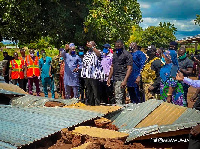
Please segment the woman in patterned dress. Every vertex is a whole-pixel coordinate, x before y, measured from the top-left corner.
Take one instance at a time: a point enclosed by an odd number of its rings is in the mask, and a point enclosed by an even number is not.
[[[177,53],[173,50],[169,50],[171,51],[166,51],[163,55],[162,61],[165,63],[163,67],[161,68],[160,73],[161,80],[160,87],[160,99],[164,101],[168,101],[166,102],[171,103],[181,106],[186,106],[186,101],[185,101],[183,88],[180,82],[174,79],[176,78],[171,77],[171,70],[174,65],[173,60],[174,62],[176,58],[177,60]]]

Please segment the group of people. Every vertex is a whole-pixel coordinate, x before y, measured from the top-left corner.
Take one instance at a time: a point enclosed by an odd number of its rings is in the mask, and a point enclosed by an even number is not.
[[[19,57],[17,52],[14,53],[13,57],[9,56],[7,52],[3,52],[4,58],[4,62],[3,73],[5,81],[7,84],[11,79],[13,84],[17,85],[25,91],[27,91],[27,82],[29,94],[33,95],[33,82],[35,83],[36,89],[36,95],[40,96],[39,80],[41,80],[45,97],[48,97],[48,93],[47,86],[49,85],[53,99],[55,96],[54,81],[58,92],[66,99],[75,98],[81,98],[81,101],[89,105],[100,105],[101,103],[114,104],[125,104],[127,90],[130,97],[130,101],[133,103],[139,103],[151,99],[158,99],[181,106],[187,106],[187,95],[189,86],[200,88],[200,81],[195,81],[188,78],[193,72],[193,61],[188,58],[185,47],[178,48],[178,44],[175,42],[171,42],[168,50],[158,49],[153,45],[147,46],[146,52],[142,52],[140,47],[135,42],[131,43],[127,51],[122,40],[117,40],[115,44],[114,50],[112,50],[110,44],[104,44],[102,50],[97,49],[96,43],[93,41],[87,42],[86,49],[82,46],[77,49],[74,43],[66,44],[65,49],[59,49],[59,55],[53,58],[47,56],[45,50],[41,50],[40,53],[41,57],[35,55],[35,51],[31,48],[28,55],[25,54],[25,49],[20,49],[21,56]],[[199,138],[200,130],[200,125],[198,125],[191,130],[190,143],[190,148],[199,148],[200,146]],[[199,98],[193,106],[198,110],[200,110],[200,99]],[[198,89],[196,93],[192,98],[193,101],[200,91],[200,89]],[[200,65],[200,61],[195,58],[195,62]]]
[[[142,52],[139,46],[135,42],[131,43],[127,51],[122,40],[115,41],[115,45],[114,50],[112,50],[110,44],[103,45],[102,50],[97,49],[96,44],[94,41],[87,42],[86,49],[83,47],[76,48],[75,43],[66,44],[65,49],[59,49],[59,55],[53,58],[47,56],[45,50],[40,50],[40,57],[35,55],[35,51],[32,49],[29,50],[29,54],[25,56],[25,49],[20,49],[21,58],[16,51],[12,57],[6,52],[4,52],[4,60],[8,60],[7,69],[4,69],[4,77],[7,84],[11,79],[15,86],[18,82],[19,87],[27,91],[27,82],[29,94],[33,95],[33,82],[35,83],[37,97],[40,93],[39,80],[41,80],[45,97],[48,97],[48,92],[47,87],[50,86],[52,98],[55,98],[54,81],[57,90],[61,97],[68,99],[81,97],[82,102],[91,105],[100,105],[101,103],[112,104],[124,104],[126,100],[127,92],[132,103],[139,103],[149,99],[156,98],[182,106],[187,106],[187,94],[189,86],[182,81],[176,81],[176,73],[179,71],[183,73],[186,78],[192,73],[193,61],[188,58],[186,53],[186,49],[182,47],[178,49],[178,44],[175,42],[171,42],[168,50],[158,49],[153,45],[148,46],[146,52]]]

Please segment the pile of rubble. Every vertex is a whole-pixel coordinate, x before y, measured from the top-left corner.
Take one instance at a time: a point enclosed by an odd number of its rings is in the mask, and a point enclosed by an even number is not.
[[[128,133],[118,132],[118,128],[116,126],[111,123],[111,121],[105,118],[101,118],[94,121],[97,127],[85,126],[83,126],[75,127],[75,129],[71,131],[67,129],[62,129],[61,134],[61,139],[57,141],[57,143],[49,148],[50,149],[66,148],[83,149],[99,149],[103,148],[108,149],[143,149],[144,147],[143,145],[139,143],[135,143],[127,145],[125,143],[126,138],[128,137]]]

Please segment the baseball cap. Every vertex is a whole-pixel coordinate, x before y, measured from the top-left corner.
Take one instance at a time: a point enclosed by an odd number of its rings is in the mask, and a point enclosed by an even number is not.
[[[171,44],[169,45],[178,46],[178,43],[174,41],[173,41],[169,43]]]
[[[102,46],[105,48],[111,48],[111,45],[107,43]]]

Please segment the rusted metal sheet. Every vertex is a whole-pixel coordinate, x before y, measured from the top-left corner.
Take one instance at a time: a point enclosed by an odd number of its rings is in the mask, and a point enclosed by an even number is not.
[[[86,121],[99,117],[103,116],[103,114],[95,112],[77,109],[67,108],[48,108],[42,107],[44,108],[36,107],[23,108],[8,106],[2,106],[1,104],[0,109],[0,133],[0,140],[4,142],[6,142],[14,146],[19,147],[25,145],[27,145],[33,142],[49,136],[50,135],[60,131],[60,130],[64,128],[68,128],[79,124]]]
[[[167,125],[172,124],[185,112],[186,108],[187,107],[183,107],[168,103],[165,102],[163,103],[151,113],[135,127],[138,128],[147,127],[153,125]]]
[[[145,102],[140,104],[130,104],[121,111],[121,113],[117,113],[117,114],[110,118],[113,122],[119,129],[119,131],[128,133],[130,135],[129,136],[126,141],[128,142],[133,140],[139,137],[155,134],[159,134],[169,132],[173,132],[169,134],[171,134],[175,133],[177,131],[191,128],[192,127],[198,125],[196,124],[200,122],[200,112],[194,109],[182,107],[168,103],[164,103],[163,101],[149,100]]]
[[[140,122],[144,119],[154,110],[162,103],[164,102],[160,100],[149,100],[143,103],[137,104],[129,104],[115,119],[111,118],[112,121],[113,119],[113,124],[117,126],[120,130],[121,131],[131,129],[135,127]]]

